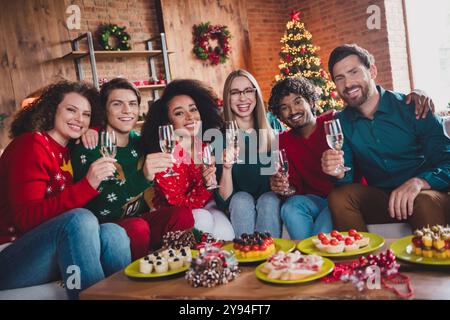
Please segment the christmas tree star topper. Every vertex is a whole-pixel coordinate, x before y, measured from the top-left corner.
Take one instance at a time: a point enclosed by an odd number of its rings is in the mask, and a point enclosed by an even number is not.
[[[292,10],[290,14],[289,15],[291,19],[291,21],[298,21],[299,19],[299,17],[301,13],[301,11],[297,10]]]

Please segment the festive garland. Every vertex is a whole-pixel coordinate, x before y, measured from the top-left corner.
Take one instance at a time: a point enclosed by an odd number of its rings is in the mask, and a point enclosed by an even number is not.
[[[228,60],[230,49],[229,40],[231,37],[229,30],[226,26],[218,25],[210,25],[210,21],[205,23],[201,23],[193,26],[194,44],[193,52],[200,60],[209,60],[214,66],[220,63],[224,63]],[[219,45],[213,48],[209,43],[209,39],[217,39]]]
[[[116,51],[127,50],[131,49],[130,43],[129,45],[130,35],[124,31],[126,27],[120,27],[114,24],[106,24],[100,26],[99,34],[100,33],[99,40],[100,46],[105,50]],[[113,46],[109,44],[109,39],[114,36],[117,40],[117,45]]]

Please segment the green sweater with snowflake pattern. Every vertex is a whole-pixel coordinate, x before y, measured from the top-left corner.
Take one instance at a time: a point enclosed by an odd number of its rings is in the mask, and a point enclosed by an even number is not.
[[[131,131],[130,136],[130,141],[126,147],[118,147],[116,157],[117,161],[116,166],[117,168],[116,179],[108,181],[103,181],[98,188],[100,194],[88,203],[85,207],[93,212],[98,218],[101,223],[117,221],[122,218],[138,216],[150,210],[143,196],[143,192],[154,184],[147,180],[144,175],[142,169],[138,169],[139,156],[138,151],[140,137],[138,133]],[[83,178],[87,173],[91,164],[96,160],[101,157],[99,144],[95,149],[91,150],[86,148],[80,143],[71,150],[71,158],[74,174],[74,180],[77,181]]]

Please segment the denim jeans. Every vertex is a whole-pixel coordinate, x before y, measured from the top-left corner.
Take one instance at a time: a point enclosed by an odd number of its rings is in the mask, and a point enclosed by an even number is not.
[[[244,233],[251,234],[255,231],[265,232],[269,231],[273,237],[279,238],[281,235],[280,200],[276,194],[272,192],[267,192],[261,195],[256,201],[252,195],[246,192],[238,192],[232,196],[229,207],[231,223],[234,229],[236,237],[238,237]]]
[[[120,270],[129,264],[131,259],[129,240],[123,228],[115,224],[109,223],[99,225],[98,220],[89,210],[78,208],[66,212],[42,224],[31,230],[0,252],[0,290],[19,288],[44,284],[63,278],[69,299],[77,299],[81,291],[110,275]],[[79,282],[75,276],[79,275]]]
[[[291,239],[301,240],[316,235],[321,232],[327,233],[332,231],[333,225],[327,199],[314,195],[295,195],[288,198],[283,204],[281,208],[281,218],[287,229]]]

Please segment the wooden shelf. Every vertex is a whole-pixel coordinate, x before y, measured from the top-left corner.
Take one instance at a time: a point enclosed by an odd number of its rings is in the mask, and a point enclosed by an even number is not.
[[[166,87],[166,84],[157,84],[155,85],[147,85],[137,86],[137,88],[141,90],[142,89],[161,89]]]
[[[137,51],[130,50],[126,51],[94,51],[96,58],[107,58],[107,57],[111,58],[134,57],[154,57],[162,54],[162,50],[147,50]],[[89,51],[72,51],[64,56],[63,58],[68,59],[77,59],[82,58],[89,55]],[[174,52],[168,52],[169,55]]]

